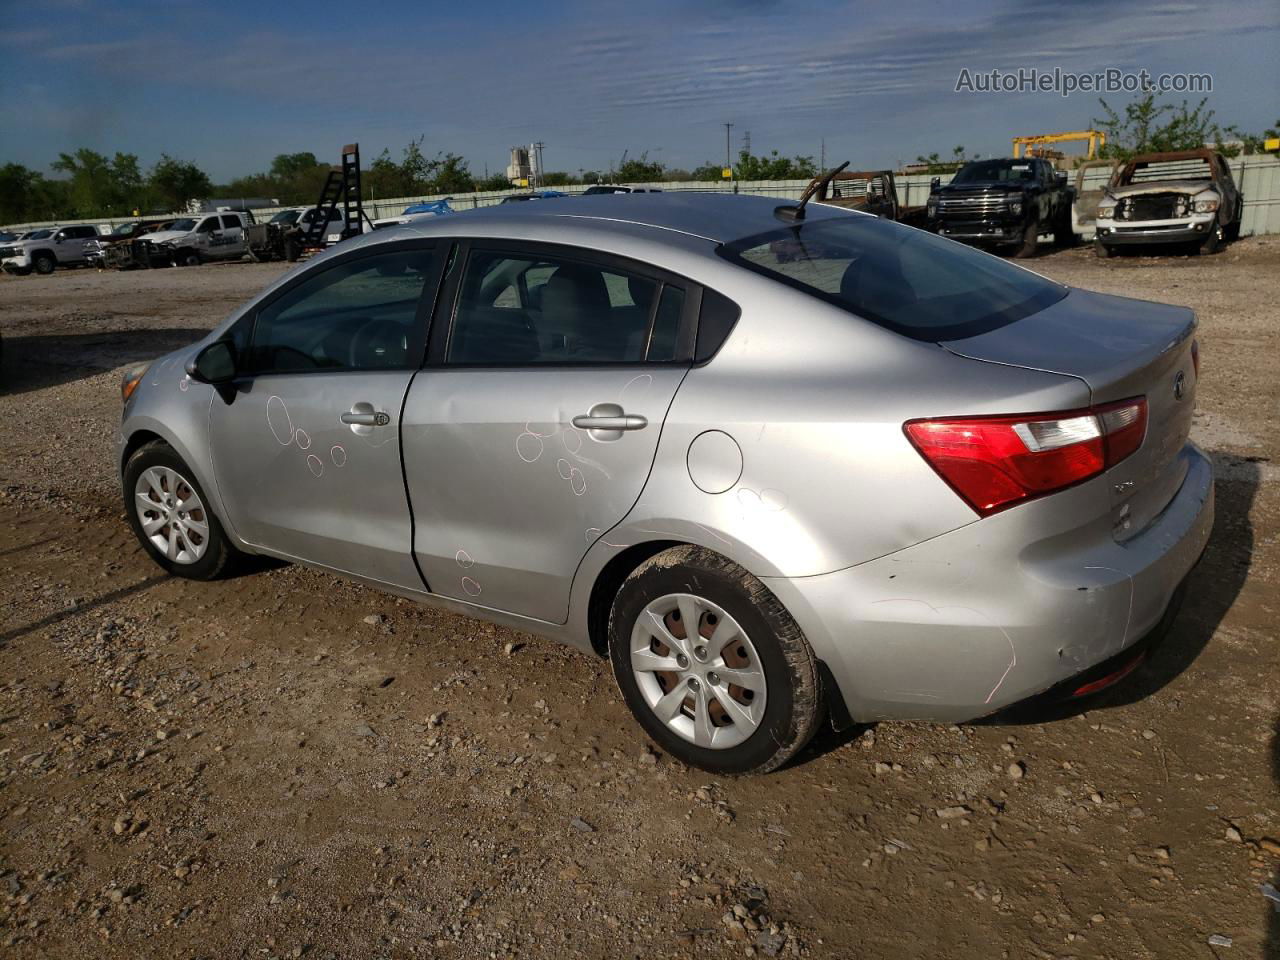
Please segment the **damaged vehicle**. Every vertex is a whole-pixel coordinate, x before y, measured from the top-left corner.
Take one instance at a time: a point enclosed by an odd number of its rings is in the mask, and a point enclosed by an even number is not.
[[[1239,238],[1244,204],[1225,157],[1208,148],[1187,151],[1141,154],[1126,162],[1115,174],[1098,204],[1094,249],[1099,257],[1111,257],[1120,248],[1185,246],[1207,255],[1217,252],[1221,245]]]
[[[307,236],[315,222],[321,222],[319,247],[323,248],[340,242],[350,233],[343,209],[334,206],[289,210],[278,212],[266,223],[249,225],[245,234],[248,253],[256,261],[286,260],[295,263],[308,248]]]
[[[241,259],[247,251],[245,240],[245,229],[252,221],[252,214],[235,211],[225,211],[220,213],[175,219],[164,228],[141,236],[132,242],[133,256],[140,266],[193,266],[209,262]]]
[[[1017,259],[1035,256],[1041,233],[1053,233],[1055,245],[1066,246],[1075,241],[1070,219],[1074,191],[1067,184],[1066,174],[1055,170],[1047,159],[1030,157],[977,160],[966,163],[947,184],[941,186],[939,178],[934,178],[927,204],[927,229],[943,236],[992,249],[1008,249]]]
[[[900,201],[893,172],[888,170],[850,172],[842,171],[829,178],[815,178],[809,186],[818,185],[813,201],[859,211],[917,227],[925,227],[926,207],[904,207]]]
[[[489,207],[353,238],[283,275],[197,343],[125,373],[117,458],[127,519],[145,552],[168,573],[199,580],[221,576],[246,552],[308,564],[417,601],[561,640],[610,660],[623,699],[649,737],[683,762],[723,774],[774,770],[799,751],[821,725],[892,719],[970,721],[1035,696],[1080,697],[1118,681],[1148,654],[1169,624],[1214,523],[1212,464],[1189,439],[1200,365],[1192,310],[1068,288],[982,252],[891,221],[822,205],[725,194],[656,194]]]

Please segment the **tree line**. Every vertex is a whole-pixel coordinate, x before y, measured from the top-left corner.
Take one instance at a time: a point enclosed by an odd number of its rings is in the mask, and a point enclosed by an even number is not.
[[[181,211],[191,199],[224,198],[266,198],[287,206],[313,204],[318,196],[332,167],[309,152],[276,155],[268,170],[217,184],[197,164],[164,155],[145,172],[136,154],[118,152],[110,157],[83,147],[71,153],[61,153],[50,166],[52,176],[16,163],[0,165],[0,223],[124,217]],[[422,136],[410,142],[396,158],[386,148],[361,170],[364,200],[509,189],[511,185],[503,173],[476,177],[464,156],[444,151],[428,154]],[[553,187],[610,182],[646,182],[688,180],[722,181],[722,165],[708,162],[692,170],[667,167],[642,153],[607,171],[549,171],[542,174],[540,186]],[[744,180],[810,178],[817,173],[812,156],[782,157],[776,149],[766,156],[756,156],[744,149],[738,156],[733,175]]]

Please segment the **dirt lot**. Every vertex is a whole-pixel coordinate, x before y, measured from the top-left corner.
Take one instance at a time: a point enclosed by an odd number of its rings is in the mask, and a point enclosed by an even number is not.
[[[1280,240],[1245,239],[1214,258],[1094,258],[1086,249],[1045,255],[1032,264],[1052,277],[1096,290],[1187,304],[1199,311],[1204,372],[1194,437],[1213,454],[1218,473],[1218,525],[1172,636],[1141,672],[1087,709],[963,727],[897,724],[824,737],[788,770],[764,778],[715,780],[653,753],[626,712],[604,663],[554,645],[382,595],[306,569],[266,565],[232,580],[203,585],[163,577],[131,538],[118,503],[112,458],[120,367],[194,340],[284,267],[245,264],[123,274],[71,271],[48,278],[0,278],[4,386],[0,399],[0,939],[5,957],[519,957],[1184,958],[1280,957],[1280,915],[1259,885],[1280,882],[1280,662],[1275,625],[1280,614],[1280,329]]]

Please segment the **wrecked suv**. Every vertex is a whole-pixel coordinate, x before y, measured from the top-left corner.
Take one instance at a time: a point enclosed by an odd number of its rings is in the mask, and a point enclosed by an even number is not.
[[[1240,233],[1243,201],[1225,158],[1211,149],[1142,154],[1131,159],[1115,173],[1098,204],[1094,250],[1100,258],[1113,256],[1119,246],[1189,246],[1203,254],[1215,253],[1223,243],[1237,239]]]

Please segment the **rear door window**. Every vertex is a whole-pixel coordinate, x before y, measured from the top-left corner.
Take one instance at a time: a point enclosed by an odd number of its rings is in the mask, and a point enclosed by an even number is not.
[[[683,289],[609,263],[565,257],[476,249],[470,253],[461,285],[446,357],[447,363],[484,365],[637,363],[674,359],[684,302]]]
[[[866,216],[854,215],[806,221],[720,247],[721,255],[745,268],[756,271],[912,338],[936,342],[964,338],[992,330],[1040,310],[1066,296],[1067,288],[992,256],[917,229]]]

